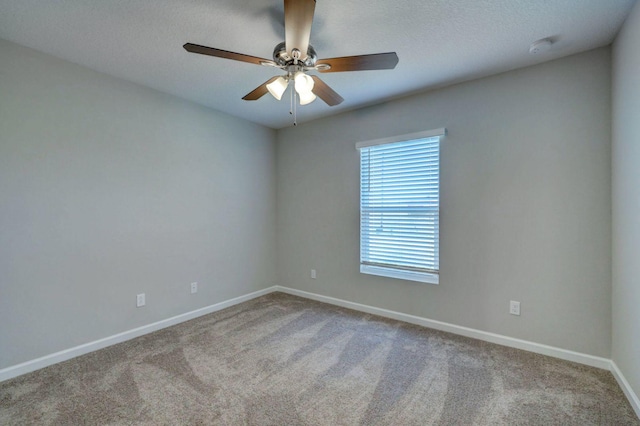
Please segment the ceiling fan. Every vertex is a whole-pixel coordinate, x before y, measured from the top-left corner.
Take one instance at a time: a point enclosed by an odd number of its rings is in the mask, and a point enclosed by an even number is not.
[[[319,97],[331,107],[340,104],[344,99],[317,76],[305,74],[313,69],[322,73],[369,70],[394,69],[398,62],[398,56],[394,52],[322,59],[318,59],[316,52],[309,42],[316,0],[284,0],[285,41],[277,45],[273,52],[273,60],[266,59],[186,42],[183,48],[189,52],[277,68],[286,71],[286,75],[273,77],[246,95],[242,99],[250,101],[257,100],[269,92],[277,99],[281,99],[290,82],[294,82],[295,92],[292,91],[292,108],[295,108],[295,97],[297,92],[301,105],[306,105]]]

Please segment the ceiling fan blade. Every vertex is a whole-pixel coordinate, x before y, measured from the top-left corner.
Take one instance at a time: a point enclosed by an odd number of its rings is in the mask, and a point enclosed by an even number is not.
[[[183,46],[188,52],[223,58],[260,65],[265,62],[269,63],[273,61],[248,55],[227,51],[210,47],[203,46],[190,43],[187,43]]]
[[[397,55],[394,51],[388,53],[372,54],[366,55],[352,56],[324,59],[317,60],[318,71],[323,72],[338,72],[353,71],[394,69],[399,60]],[[324,70],[318,65],[325,64],[330,65],[330,68]]]
[[[267,93],[268,93],[268,90],[266,86],[274,81],[279,77],[275,76],[270,79],[246,95],[242,98],[243,100],[252,101],[259,99]]]
[[[307,56],[309,42],[316,1],[317,0],[284,0],[285,40],[287,54],[292,55],[292,50],[297,48],[300,52],[300,59],[304,60]]]
[[[318,77],[314,75],[311,76],[314,82],[314,86],[312,92],[323,100],[327,104],[330,106],[334,106],[342,103],[344,99],[337,93],[332,89]]]

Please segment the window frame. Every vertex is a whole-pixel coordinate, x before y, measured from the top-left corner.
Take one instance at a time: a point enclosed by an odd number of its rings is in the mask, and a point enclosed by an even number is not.
[[[360,240],[359,238],[360,270],[361,273],[432,284],[439,284],[439,261],[437,271],[422,271],[389,267],[372,264],[363,264],[363,244],[362,223],[363,219],[362,204],[362,158],[361,149],[379,145],[390,144],[439,137],[438,156],[438,226],[437,233],[438,233],[436,251],[439,258],[439,240],[440,228],[439,224],[440,206],[440,184],[441,166],[440,162],[441,146],[442,141],[447,132],[446,128],[437,129],[379,139],[368,141],[364,141],[356,143],[356,148],[359,154],[359,176],[360,184],[359,188],[360,194],[359,203],[360,211],[359,224],[360,228],[359,232]]]

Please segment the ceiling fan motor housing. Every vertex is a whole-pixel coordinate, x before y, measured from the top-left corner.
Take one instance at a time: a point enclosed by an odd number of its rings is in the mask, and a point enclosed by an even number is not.
[[[285,42],[281,42],[274,48],[273,55],[273,59],[275,63],[282,67],[287,67],[294,64],[294,58],[288,54],[286,49]],[[299,60],[297,64],[307,67],[314,67],[317,60],[317,54],[314,48],[310,44],[307,51],[307,57],[303,60]]]

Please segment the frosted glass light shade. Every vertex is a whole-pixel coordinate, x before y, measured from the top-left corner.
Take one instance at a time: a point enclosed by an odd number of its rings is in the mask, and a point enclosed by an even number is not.
[[[300,71],[296,73],[294,78],[296,91],[300,94],[311,91],[313,89],[314,83],[313,79],[309,76]]]
[[[282,77],[278,77],[276,80],[266,85],[267,89],[272,96],[278,100],[281,100],[282,96],[288,85],[288,82]]]
[[[299,94],[300,104],[301,105],[306,105],[312,102],[316,99],[316,95],[313,92],[309,91],[310,92],[306,92],[303,94]]]
[[[300,104],[304,105],[308,104],[312,102],[316,99],[316,95],[313,94],[312,90],[314,86],[314,82],[312,78],[302,72],[297,72],[294,77],[295,87],[294,85],[296,91],[299,95],[300,99]]]

